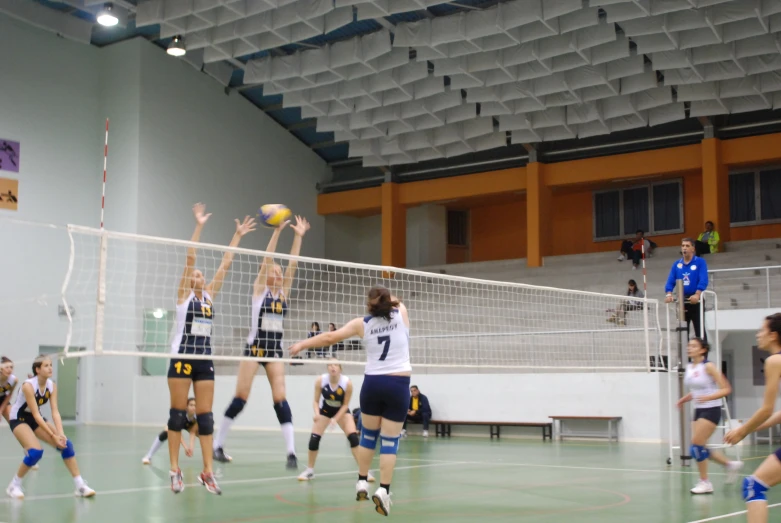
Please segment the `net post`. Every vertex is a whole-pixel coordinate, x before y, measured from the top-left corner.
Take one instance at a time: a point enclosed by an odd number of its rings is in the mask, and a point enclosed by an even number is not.
[[[643,303],[644,340],[646,348],[646,352],[647,372],[651,372],[650,353],[649,319],[648,314],[648,303],[647,301]],[[647,282],[646,259],[645,240],[641,241],[642,259],[643,280],[644,292],[644,299],[647,299]]]
[[[676,306],[677,310],[678,324],[677,334],[678,342],[678,373],[679,399],[685,395],[685,386],[684,382],[686,365],[688,358],[684,356],[684,347],[683,338],[688,331],[685,315],[683,287],[683,281],[679,278],[676,282],[675,292],[678,299]],[[690,466],[691,456],[688,455],[686,450],[686,443],[689,439],[687,431],[690,423],[690,410],[687,408],[681,408],[679,412],[680,432],[680,457],[682,466]]]
[[[105,232],[101,231],[100,237],[99,254],[99,266],[97,280],[97,293],[95,323],[95,331],[94,350],[95,354],[101,354],[103,350],[104,329],[105,315],[106,287],[106,271],[108,248],[108,238]]]

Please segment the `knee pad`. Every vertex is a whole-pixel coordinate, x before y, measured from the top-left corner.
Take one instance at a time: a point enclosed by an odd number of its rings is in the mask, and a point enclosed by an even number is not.
[[[692,444],[690,448],[691,455],[697,462],[701,462],[707,460],[710,456],[709,450],[705,447],[700,445],[696,445]]]
[[[351,448],[356,448],[359,444],[359,437],[357,432],[348,435],[347,438],[349,442]]]
[[[72,443],[68,438],[65,448],[61,449],[61,453],[62,459],[69,459],[74,457],[75,455],[75,451]]]
[[[377,445],[377,441],[379,438],[380,429],[372,430],[363,427],[361,433],[360,442],[360,446],[371,450],[375,450]]]
[[[274,409],[276,413],[278,420],[280,424],[292,423],[292,413],[288,403],[285,399],[281,402],[274,404]]]
[[[163,431],[159,434],[158,438],[160,442],[164,442],[167,441],[168,437],[168,433],[167,431]]]
[[[197,413],[196,417],[199,434],[201,436],[208,436],[213,434],[214,430],[214,423],[212,411],[208,413],[198,414]]]
[[[225,416],[229,418],[234,419],[242,411],[246,404],[246,400],[236,397],[234,397],[231,403],[228,407],[225,412]]]
[[[319,449],[320,441],[322,436],[320,435],[315,434],[311,434],[309,442],[309,447],[307,448],[311,451],[318,451]]]
[[[179,432],[183,430],[186,424],[186,411],[178,409],[170,409],[169,412],[168,429],[170,430]]]
[[[43,449],[29,449],[26,453],[25,457],[22,462],[27,466],[32,467],[39,462],[43,455]]]
[[[753,476],[746,476],[743,481],[743,497],[746,503],[757,501],[767,501],[766,492],[769,487]]]
[[[400,436],[392,437],[381,435],[381,447],[380,454],[391,454],[396,455],[398,451]]]

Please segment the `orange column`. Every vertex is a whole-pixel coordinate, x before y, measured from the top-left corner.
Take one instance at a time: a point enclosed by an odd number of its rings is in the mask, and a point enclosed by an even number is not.
[[[381,256],[383,265],[403,268],[406,264],[406,208],[399,203],[399,184],[388,182],[382,184],[381,193],[382,227],[382,252]]]
[[[729,241],[730,237],[729,188],[728,168],[722,161],[722,144],[720,139],[714,138],[707,138],[702,141],[702,149],[703,219],[701,224],[698,224],[696,230],[704,230],[704,221],[712,221],[721,238],[721,242]]]
[[[532,267],[540,267],[543,263],[543,257],[547,254],[550,243],[550,233],[551,217],[550,212],[551,190],[545,183],[543,163],[533,161],[526,166],[527,183],[527,266]]]

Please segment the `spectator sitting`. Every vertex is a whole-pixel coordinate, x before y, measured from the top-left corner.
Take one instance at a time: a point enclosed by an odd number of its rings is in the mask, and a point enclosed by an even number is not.
[[[703,256],[710,253],[717,253],[719,250],[720,237],[718,233],[715,229],[712,221],[707,221],[705,224],[705,231],[699,234],[695,244],[695,256]]]
[[[310,327],[310,330],[307,335],[307,339],[318,335],[322,332],[320,326],[318,322],[313,322]],[[323,348],[318,348],[312,351],[307,351],[310,353],[314,353],[316,357],[325,357],[325,352]]]
[[[653,251],[656,247],[656,244],[644,237],[644,231],[641,229],[637,229],[634,240],[623,240],[618,261],[623,261],[628,258],[631,258],[633,263],[633,270],[637,269],[643,256],[643,243],[645,248],[646,257],[650,257]]]
[[[345,346],[343,342],[338,342],[337,344],[333,345],[330,348],[331,354],[332,356],[335,351],[341,351],[345,350]],[[333,323],[329,323],[329,331],[332,332],[337,330],[336,325]]]
[[[626,311],[643,310],[643,302],[631,300],[627,300],[621,302],[615,311],[614,315],[607,319],[608,322],[614,322],[620,325],[625,325],[626,321]],[[628,282],[627,296],[637,298],[645,298],[645,293],[637,287],[635,280],[631,279]]]
[[[421,393],[416,385],[412,385],[410,389],[411,396],[409,410],[401,433],[402,437],[406,437],[406,426],[408,422],[417,423],[422,423],[423,427],[423,437],[428,437],[428,430],[432,412],[427,397]]]

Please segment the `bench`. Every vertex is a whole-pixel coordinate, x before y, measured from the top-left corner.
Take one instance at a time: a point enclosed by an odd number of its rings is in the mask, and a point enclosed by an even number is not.
[[[556,433],[559,440],[563,439],[565,435],[562,431],[562,422],[575,420],[598,421],[607,421],[608,427],[608,431],[607,436],[609,441],[614,440],[619,441],[618,425],[622,417],[614,416],[549,416],[557,426]],[[565,436],[576,437],[605,437],[600,435],[596,435],[592,433],[570,433]]]
[[[501,427],[541,427],[543,440],[552,439],[553,423],[549,422],[514,422],[482,421],[459,421],[431,420],[431,423],[435,425],[436,436],[450,437],[452,425],[477,426],[488,426],[489,428],[491,439],[495,438],[500,438],[500,431]]]

